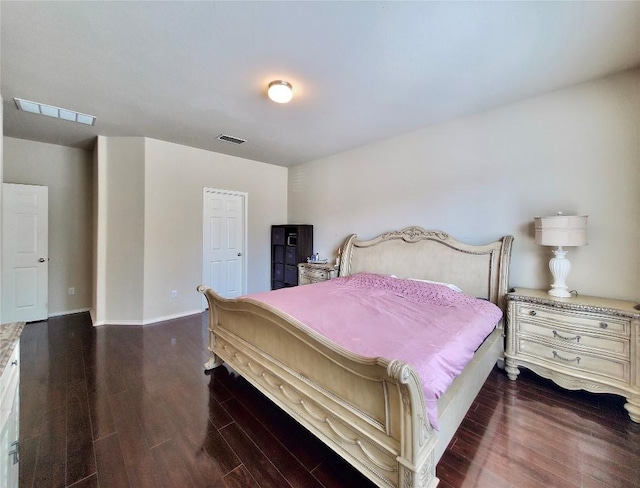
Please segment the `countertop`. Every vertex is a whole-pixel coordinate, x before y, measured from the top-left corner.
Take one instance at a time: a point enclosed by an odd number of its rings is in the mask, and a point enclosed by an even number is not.
[[[25,326],[25,322],[16,322],[14,323],[0,324],[0,376],[4,371],[10,357]]]

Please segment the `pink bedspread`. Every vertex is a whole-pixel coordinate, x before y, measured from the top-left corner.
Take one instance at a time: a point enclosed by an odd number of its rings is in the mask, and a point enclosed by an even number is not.
[[[437,400],[470,360],[475,351],[492,331],[503,314],[495,304],[451,290],[445,286],[366,273],[348,276],[316,284],[253,294],[245,296],[277,307],[345,349],[366,357],[381,357],[391,360],[398,359],[412,365],[422,380],[429,421],[437,430]]]

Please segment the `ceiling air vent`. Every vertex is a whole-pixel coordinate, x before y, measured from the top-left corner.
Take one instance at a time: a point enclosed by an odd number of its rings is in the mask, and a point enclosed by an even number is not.
[[[217,138],[218,140],[236,144],[241,144],[246,142],[246,140],[228,135],[226,134],[220,134]]]

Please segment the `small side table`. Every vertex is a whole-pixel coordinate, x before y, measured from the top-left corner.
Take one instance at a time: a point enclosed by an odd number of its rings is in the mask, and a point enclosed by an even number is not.
[[[640,327],[640,312],[636,303],[596,297],[580,296],[569,298],[556,298],[548,295],[546,291],[518,288],[508,294],[505,363],[505,369],[510,379],[515,380],[519,372],[518,366],[523,366],[567,389],[583,389],[593,393],[610,393],[624,396],[627,400],[625,407],[633,421],[640,422]]]
[[[332,279],[337,277],[339,268],[337,265],[329,263],[325,264],[305,263],[298,263],[298,284],[302,285],[320,282]]]

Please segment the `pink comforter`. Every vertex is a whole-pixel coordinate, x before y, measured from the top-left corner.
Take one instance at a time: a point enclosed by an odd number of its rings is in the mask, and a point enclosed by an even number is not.
[[[437,400],[470,360],[475,351],[492,331],[502,315],[501,310],[490,302],[474,298],[441,285],[394,278],[377,274],[361,273],[353,276],[339,278],[321,283],[254,294],[245,296],[277,307],[345,349],[365,357],[381,357],[391,360],[398,359],[412,365],[422,380],[428,416],[431,425],[437,429]]]

